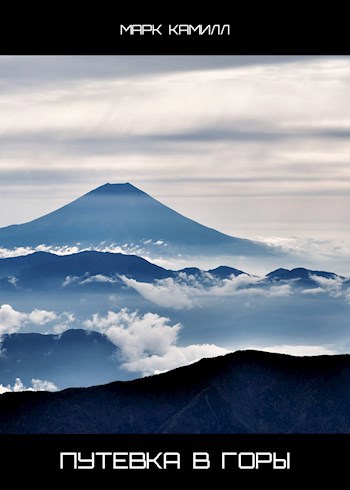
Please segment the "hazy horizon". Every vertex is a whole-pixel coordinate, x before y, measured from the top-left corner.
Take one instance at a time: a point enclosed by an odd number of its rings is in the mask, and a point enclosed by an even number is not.
[[[322,239],[350,240],[347,222],[350,189],[348,155],[350,124],[348,118],[350,57],[225,56],[2,56],[0,60],[0,136],[2,152],[0,158],[0,189],[1,193],[0,226],[24,222],[49,212],[105,182],[130,182],[186,216],[235,236],[289,237],[294,236]]]

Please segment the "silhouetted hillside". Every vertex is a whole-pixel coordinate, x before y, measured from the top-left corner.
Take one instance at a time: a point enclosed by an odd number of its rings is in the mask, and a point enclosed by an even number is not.
[[[156,376],[128,382],[120,382],[84,389],[70,389],[56,393],[11,393],[0,396],[0,432],[5,433],[343,433],[350,432],[350,357],[346,355],[301,358],[253,351],[243,351],[212,359],[203,360],[195,364]]]

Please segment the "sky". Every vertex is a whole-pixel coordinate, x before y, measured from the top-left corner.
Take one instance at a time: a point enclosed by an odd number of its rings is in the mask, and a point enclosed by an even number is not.
[[[308,247],[328,241],[346,247],[350,242],[349,215],[350,193],[350,57],[182,56],[39,56],[0,56],[0,226],[24,222],[47,213],[104,183],[130,182],[181,213],[206,225],[235,236],[263,239],[296,246],[299,238]]]

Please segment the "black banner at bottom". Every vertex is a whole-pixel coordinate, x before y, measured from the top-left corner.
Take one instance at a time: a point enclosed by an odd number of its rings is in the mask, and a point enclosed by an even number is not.
[[[1,435],[0,440],[0,474],[11,474],[15,476],[19,471],[27,476],[35,478],[45,475],[68,481],[115,481],[127,477],[130,482],[137,480],[145,483],[159,480],[172,482],[177,478],[194,477],[198,482],[211,476],[220,477],[228,477],[232,482],[269,481],[290,481],[290,478],[308,475],[320,477],[334,475],[338,477],[348,474],[350,449],[350,435]]]

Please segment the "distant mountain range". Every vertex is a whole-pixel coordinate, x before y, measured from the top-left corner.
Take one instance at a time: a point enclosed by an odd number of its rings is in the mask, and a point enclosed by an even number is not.
[[[69,204],[51,213],[27,223],[0,228],[0,247],[12,248],[25,246],[34,247],[44,244],[51,246],[80,245],[78,246],[96,248],[104,244],[114,244],[141,247],[147,250],[155,250],[163,255],[183,254],[248,255],[278,255],[277,250],[258,242],[232,237],[197,223],[181,215],[127,182],[126,184],[106,184],[92,191]]]
[[[234,268],[222,266],[208,271],[203,271],[197,268],[190,268],[174,271],[157,266],[138,256],[113,253],[90,251],[86,251],[75,254],[61,256],[44,252],[37,252],[29,255],[12,258],[0,259],[0,289],[16,291],[25,289],[36,290],[80,288],[78,290],[96,289],[96,284],[101,288],[121,287],[124,283],[117,276],[125,276],[143,282],[150,282],[171,277],[179,277],[180,272],[199,277],[205,272],[209,272],[213,277],[221,279],[244,274],[244,272]]]
[[[45,252],[37,252],[29,255],[12,258],[0,259],[0,291],[18,292],[25,290],[35,290],[46,291],[50,290],[83,291],[109,291],[117,288],[126,287],[120,276],[125,276],[141,282],[152,283],[161,279],[171,278],[180,279],[185,274],[194,276],[199,281],[208,281],[208,273],[215,280],[223,279],[248,273],[231,267],[223,266],[205,271],[195,267],[187,268],[176,271],[163,268],[135,255],[90,251],[86,251],[70,255],[61,256]],[[316,278],[334,279],[338,278],[344,280],[342,276],[329,272],[308,270],[303,268],[289,269],[278,269],[270,273],[260,281],[260,285],[285,282],[290,282],[297,287],[314,287],[318,285]]]
[[[300,284],[313,287],[313,286],[317,285],[317,281],[314,280],[313,277],[329,279],[334,279],[338,278],[344,280],[345,278],[334,273],[322,271],[316,271],[303,268],[295,268],[291,270],[280,268],[268,274],[267,275],[268,280],[276,282],[287,281],[296,281]]]
[[[117,358],[117,348],[103,335],[96,332],[76,329],[67,331],[59,335],[47,335],[32,333],[24,334],[20,333],[3,335],[1,339],[0,372],[0,383],[4,385],[13,385],[18,376],[25,386],[30,386],[32,379],[45,379],[53,382],[57,387],[61,389],[73,386],[89,386],[108,382],[116,379],[123,380],[131,378],[130,374],[119,368],[120,364]]]
[[[81,389],[71,389],[54,393],[42,392],[8,393],[0,396],[0,433],[7,433],[246,433],[350,433],[350,357],[346,355],[301,358],[253,351],[243,351],[203,361],[156,376],[127,382],[117,382],[107,385]]]

